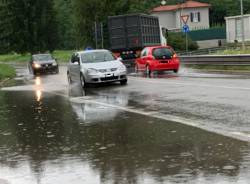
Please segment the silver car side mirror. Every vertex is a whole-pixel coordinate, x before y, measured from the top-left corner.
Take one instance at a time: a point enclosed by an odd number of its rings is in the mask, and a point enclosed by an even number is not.
[[[118,61],[122,61],[122,58],[120,57],[117,58]]]

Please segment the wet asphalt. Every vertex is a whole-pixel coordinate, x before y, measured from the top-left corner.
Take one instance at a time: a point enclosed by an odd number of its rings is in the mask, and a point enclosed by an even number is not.
[[[61,67],[58,75],[43,75],[35,77],[30,74],[25,67],[21,66],[16,68],[19,74],[16,86],[3,88],[0,91],[0,184],[57,184],[61,183],[114,184],[133,183],[138,184],[199,183],[234,183],[245,184],[250,183],[250,115],[250,76],[244,75],[201,73],[184,68],[177,75],[170,72],[153,74],[150,78],[142,73],[130,73],[128,85],[122,87],[119,83],[103,85],[91,85],[83,91],[77,82],[68,86],[66,78],[66,67]]]

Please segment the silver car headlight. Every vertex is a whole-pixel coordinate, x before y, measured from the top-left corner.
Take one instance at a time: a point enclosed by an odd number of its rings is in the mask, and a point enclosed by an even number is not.
[[[99,71],[93,68],[89,68],[88,70],[87,68],[87,73],[91,75],[97,74],[98,72]]]
[[[125,72],[126,70],[126,66],[124,65],[120,65],[118,69],[120,72]]]

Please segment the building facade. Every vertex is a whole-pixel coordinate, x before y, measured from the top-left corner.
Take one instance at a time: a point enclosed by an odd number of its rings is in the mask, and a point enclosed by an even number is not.
[[[184,15],[186,15],[189,17],[187,23],[191,31],[192,30],[203,29],[207,29],[210,27],[209,24],[209,12],[210,4],[193,1],[189,0],[191,1],[186,1],[185,3],[174,5],[160,6],[155,8],[151,11],[151,15],[156,16],[160,19],[159,20],[161,26],[166,28],[169,30],[181,30],[184,24],[181,17]]]

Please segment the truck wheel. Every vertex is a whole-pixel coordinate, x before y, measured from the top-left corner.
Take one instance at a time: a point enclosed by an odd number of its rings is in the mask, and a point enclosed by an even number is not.
[[[174,71],[174,73],[178,73],[178,69],[172,70]]]

